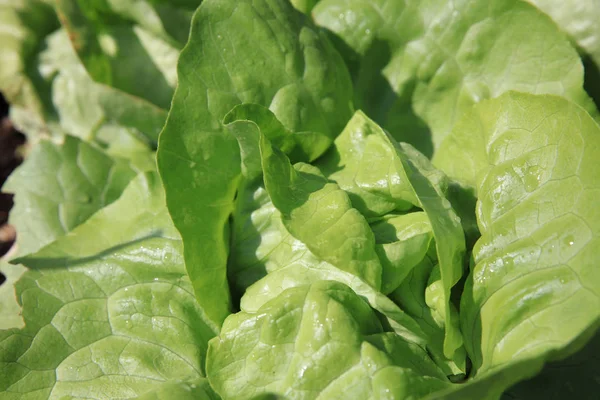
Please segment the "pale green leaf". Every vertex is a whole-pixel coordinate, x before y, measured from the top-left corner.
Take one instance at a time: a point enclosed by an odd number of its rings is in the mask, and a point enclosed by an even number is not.
[[[17,300],[15,290],[15,284],[27,269],[20,265],[12,265],[0,258],[0,272],[6,280],[0,284],[0,329],[21,328],[24,324],[23,319],[21,316],[21,307]]]
[[[335,32],[354,51],[370,60],[373,55],[370,48],[378,48],[379,57],[388,56],[362,78],[366,83],[383,73],[388,85],[388,91],[380,90],[379,96],[373,96],[377,113],[374,117],[396,137],[403,141],[411,140],[411,130],[419,127],[419,122],[414,117],[408,125],[401,120],[410,117],[411,111],[427,123],[431,131],[433,145],[436,150],[460,116],[474,104],[484,99],[496,97],[509,90],[517,90],[537,94],[549,93],[564,96],[596,113],[595,107],[583,89],[583,67],[576,51],[552,21],[534,7],[522,1],[506,0],[462,0],[449,2],[441,0],[364,1],[358,0],[321,0],[312,11],[317,23]],[[426,140],[419,138],[412,143],[427,151]],[[390,99],[386,94],[390,92],[396,95]]]
[[[597,0],[564,0],[560,1],[536,0],[526,0],[550,16],[558,25],[563,31],[569,35],[579,48],[593,59],[597,66],[600,66],[600,27],[594,22],[600,19],[600,2]]]
[[[3,191],[15,194],[15,205],[10,215],[10,221],[16,228],[17,234],[18,257],[34,252],[75,228],[100,209],[116,200],[135,174],[128,162],[110,157],[101,150],[74,137],[66,136],[63,144],[58,145],[48,140],[44,140],[34,147],[24,164],[13,173],[3,187]]]
[[[181,400],[220,400],[220,397],[212,390],[206,378],[200,378],[189,382],[165,384],[158,389],[138,397],[136,398],[139,400],[170,400],[174,399]]]
[[[164,203],[164,194],[157,174],[142,174],[134,180],[118,201],[104,208],[75,230],[40,251],[21,260],[30,269],[17,284],[17,293],[23,308],[24,328],[0,332],[0,369],[4,378],[0,381],[0,396],[7,399],[20,398],[131,398],[179,382],[192,382],[203,376],[204,356],[208,341],[216,332],[206,321],[205,313],[196,302],[192,287],[184,268],[180,238],[171,221]]]
[[[336,141],[336,145],[350,143],[350,148],[341,147],[337,152],[327,157],[336,157],[336,153],[350,153],[349,158],[361,160],[360,167],[350,174],[346,174],[343,169],[339,174],[331,174],[330,178],[341,177],[351,191],[359,188],[354,193],[364,205],[370,199],[362,193],[382,199],[390,205],[402,201],[421,207],[429,219],[436,246],[440,269],[444,304],[443,316],[446,320],[446,336],[444,344],[444,354],[452,360],[454,354],[462,345],[457,316],[450,303],[451,290],[463,274],[463,259],[465,251],[465,242],[459,219],[444,195],[445,176],[430,165],[426,158],[409,145],[398,143],[380,127],[361,112],[357,112],[349,126]]]
[[[386,334],[370,306],[345,285],[332,281],[318,281],[310,285],[299,286],[286,290],[254,312],[243,312],[230,316],[225,322],[220,336],[210,341],[207,359],[207,371],[210,382],[218,393],[229,399],[246,399],[261,393],[273,393],[300,399],[362,398],[369,399],[384,397],[400,399],[419,398],[450,385],[422,348],[392,333]]]
[[[597,272],[597,249],[600,244],[600,216],[595,205],[600,194],[600,175],[597,166],[597,154],[600,147],[600,129],[593,119],[580,107],[560,97],[509,93],[497,99],[483,102],[459,123],[444,143],[438,159],[440,165],[458,180],[475,187],[478,196],[477,215],[481,236],[473,250],[474,265],[461,300],[461,320],[465,343],[477,375],[508,367],[514,362],[531,358],[546,360],[550,352],[567,348],[585,330],[596,325],[600,317],[600,276]]]
[[[45,82],[40,73],[35,67],[34,61],[38,52],[42,49],[44,40],[47,35],[56,29],[59,25],[52,7],[44,1],[34,0],[5,0],[0,5],[0,41],[2,48],[0,55],[0,90],[9,103],[27,112],[29,118],[36,121],[36,124],[43,124],[47,117],[46,112],[51,108],[49,83]]]
[[[365,218],[352,205],[348,196],[337,184],[328,182],[326,178],[322,176],[317,168],[307,164],[299,163],[293,167],[287,157],[279,150],[273,147],[265,136],[261,135],[260,148],[265,186],[275,207],[281,212],[283,224],[292,235],[303,243],[318,257],[344,271],[350,272],[372,286],[377,290],[381,289],[382,268],[375,249],[375,238]]]

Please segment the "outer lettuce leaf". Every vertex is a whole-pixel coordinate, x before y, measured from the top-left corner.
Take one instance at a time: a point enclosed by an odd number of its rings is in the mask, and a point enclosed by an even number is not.
[[[190,382],[165,384],[155,391],[149,392],[136,398],[139,400],[170,400],[174,399],[181,400],[220,400],[220,398],[213,390],[210,386],[208,380],[204,378],[200,378]]]
[[[94,82],[85,71],[72,47],[67,33],[63,28],[48,36],[46,40],[47,48],[40,52],[37,62],[45,80],[51,84],[53,109],[47,112],[56,122],[45,127],[56,136],[66,133],[113,148],[122,153],[141,153],[155,147],[160,130],[166,118],[166,111],[150,103],[145,99],[129,95],[112,87]]]
[[[0,90],[8,101],[15,107],[27,110],[30,118],[41,124],[46,120],[46,112],[50,107],[50,88],[40,75],[39,71],[34,66],[34,59],[42,47],[45,36],[56,29],[59,25],[53,9],[47,2],[38,0],[7,0],[0,3],[0,43],[2,43],[2,51],[0,55]]]
[[[81,2],[66,0],[58,0],[55,5],[62,24],[69,34],[74,48],[90,76],[96,81],[113,87],[131,95],[148,100],[155,105],[168,110],[177,79],[175,66],[182,43],[170,42],[143,27],[123,18],[111,8],[112,4],[105,2]],[[178,24],[183,28],[189,25],[189,12],[186,18],[183,14]],[[137,6],[142,6],[141,1]]]
[[[186,265],[200,301],[216,324],[220,324],[229,312],[228,290],[226,276],[229,231],[228,218],[233,209],[235,193],[242,173],[240,166],[240,150],[234,137],[222,124],[224,117],[238,104],[255,103],[269,108],[285,128],[293,132],[317,132],[333,138],[345,124],[351,113],[351,85],[348,74],[340,57],[324,35],[285,0],[272,0],[227,2],[208,0],[203,2],[194,16],[189,42],[181,54],[178,66],[179,83],[168,120],[161,137],[158,157],[159,169],[165,185],[169,210],[184,240]]]
[[[215,333],[207,322],[203,311],[196,302],[191,285],[183,267],[181,241],[164,206],[164,195],[157,174],[139,175],[117,202],[103,209],[68,235],[22,261],[31,269],[17,283],[17,296],[23,308],[25,328],[0,332],[0,368],[3,378],[0,382],[0,396],[7,399],[80,397],[91,398],[131,398],[179,381],[190,382],[203,376],[203,363],[207,342]]]
[[[368,108],[381,110],[374,117],[401,140],[407,140],[411,129],[397,130],[398,126],[407,126],[401,119],[411,112],[405,109],[411,105],[415,113],[426,122],[431,130],[433,145],[436,150],[459,117],[474,104],[484,99],[496,97],[508,90],[518,90],[537,94],[546,93],[564,96],[584,106],[591,112],[596,113],[595,108],[583,89],[583,67],[576,51],[549,18],[527,3],[513,0],[463,0],[450,2],[438,0],[411,0],[397,1],[379,0],[367,2],[356,0],[324,0],[319,2],[313,11],[317,23],[331,30],[342,38],[347,45],[360,55],[372,60],[369,48],[384,48],[376,53],[389,55],[389,59],[368,71],[364,81],[374,80],[382,72],[396,98],[383,95],[373,97],[378,103]],[[430,151],[420,138],[414,142],[421,149]]]
[[[526,0],[553,18],[561,29],[566,32],[581,50],[592,58],[597,66],[600,66],[600,29],[595,22],[600,18],[600,10],[599,3],[595,0],[544,1],[536,0]]]
[[[133,60],[151,59],[139,67],[123,68],[122,63],[115,73],[116,77],[99,84],[92,81],[74,51],[67,35],[58,29],[58,20],[52,8],[44,2],[28,0],[8,3],[4,14],[6,41],[11,43],[15,53],[6,51],[7,61],[0,66],[0,87],[8,96],[8,101],[13,104],[11,119],[32,139],[42,136],[61,136],[66,133],[88,140],[94,140],[118,148],[123,154],[123,149],[130,149],[132,142],[138,149],[133,153],[140,153],[144,147],[154,147],[165,120],[176,79],[175,65],[181,44],[161,44],[164,40],[156,38],[146,30],[151,26],[159,27],[160,23],[149,15],[143,29],[120,20],[125,26],[117,36],[122,41],[130,40],[124,45],[129,51],[117,53],[116,43],[107,31],[99,34],[103,45],[114,51],[110,54],[122,62],[123,53]],[[95,18],[78,20],[79,28],[84,31],[95,32],[102,27],[106,17],[112,22],[105,25],[109,30],[115,27],[111,24],[118,20],[101,11]],[[134,14],[144,8],[142,1],[135,4],[125,1],[115,5],[119,10],[127,9]],[[84,50],[82,36],[70,30],[70,38],[74,40],[73,46],[80,51]],[[94,7],[103,8],[100,2],[83,2],[86,11],[100,11]],[[182,22],[176,25],[185,28],[191,18],[190,11],[182,11]],[[142,88],[142,77],[151,71],[159,71],[149,78],[152,84]],[[166,10],[174,7],[157,5],[156,9],[165,7],[164,17],[172,18],[177,14]],[[170,81],[168,90],[160,91],[158,83],[161,79]],[[53,5],[61,7],[76,6],[77,2],[60,2]],[[72,27],[71,20],[62,12],[62,20],[67,27]],[[136,82],[134,89],[121,85],[123,81]],[[158,99],[162,95],[161,108],[150,102]],[[134,71],[135,76],[120,76],[127,71]],[[28,31],[32,25],[36,27],[35,35]],[[127,91],[139,95],[133,97]],[[122,143],[124,136],[129,142]],[[148,68],[156,63],[156,68]],[[22,58],[16,62],[17,56]]]
[[[72,230],[90,217],[94,213],[117,199],[135,174],[129,163],[124,160],[113,158],[92,145],[70,136],[66,136],[63,144],[58,145],[48,140],[43,140],[35,146],[26,161],[9,178],[3,187],[3,191],[15,194],[15,205],[10,215],[10,223],[16,227],[18,233],[17,240],[18,251],[17,256],[23,256],[36,251]]]
[[[176,1],[154,0],[108,0],[103,4],[95,7],[102,21],[107,20],[112,21],[116,16],[127,21],[132,21],[146,30],[153,33],[167,41],[172,42],[174,41],[182,46],[184,45],[188,38],[192,15],[201,2],[201,0],[182,0]]]
[[[24,324],[23,318],[21,316],[21,308],[17,301],[16,297],[14,284],[15,284],[27,269],[20,265],[13,265],[0,259],[0,271],[6,280],[0,284],[0,329],[21,328]]]
[[[207,359],[207,371],[210,382],[219,394],[229,399],[245,399],[261,393],[275,393],[299,399],[318,398],[322,399],[355,397],[369,399],[385,397],[401,399],[420,398],[427,394],[446,387],[450,384],[422,348],[392,333],[385,333],[372,309],[347,286],[335,281],[318,281],[310,285],[305,285],[286,290],[255,312],[231,315],[225,322],[220,336],[210,341]]]
[[[597,272],[600,217],[594,205],[600,193],[600,175],[597,166],[597,153],[600,146],[600,128],[584,110],[565,99],[553,96],[539,96],[511,92],[497,99],[483,102],[459,123],[440,149],[437,160],[443,169],[460,181],[474,186],[478,194],[477,215],[482,236],[473,249],[473,267],[461,300],[461,324],[466,346],[473,363],[476,379],[506,368],[521,360],[535,360],[541,368],[543,361],[567,355],[592,334],[600,322],[600,277]]]

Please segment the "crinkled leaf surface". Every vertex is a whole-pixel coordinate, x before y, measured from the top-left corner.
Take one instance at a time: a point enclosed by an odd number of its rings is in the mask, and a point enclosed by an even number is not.
[[[425,212],[415,212],[402,215],[390,215],[370,225],[375,237],[376,244],[375,248],[382,265],[382,293],[388,294],[395,290],[407,276],[413,268],[421,262],[425,257],[433,237],[430,220]]]
[[[245,399],[257,394],[271,392],[299,399],[317,398],[323,399],[352,397],[370,399],[385,397],[401,399],[418,398],[449,386],[448,381],[422,348],[392,333],[386,333],[370,306],[342,283],[331,281],[318,281],[312,284],[300,286],[286,290],[254,312],[243,312],[230,316],[225,322],[220,336],[210,341],[207,362],[209,380],[217,392],[226,398]]]
[[[228,218],[233,209],[234,197],[241,175],[239,146],[234,136],[222,126],[223,119],[237,104],[255,103],[269,108],[285,128],[293,132],[317,132],[333,138],[345,124],[351,113],[351,85],[348,74],[340,57],[322,32],[312,26],[309,20],[284,0],[271,0],[227,2],[209,0],[203,2],[194,16],[189,42],[181,55],[178,67],[179,83],[168,120],[160,139],[158,161],[167,196],[167,203],[174,221],[184,240],[186,265],[199,300],[215,323],[220,324],[229,312],[228,290],[226,278],[229,227]]]
[[[378,290],[381,288],[382,268],[375,249],[375,238],[365,218],[353,207],[347,195],[337,184],[328,182],[318,169],[307,164],[299,163],[293,167],[286,156],[279,150],[273,147],[265,136],[261,136],[260,146],[265,186],[275,207],[281,212],[283,224],[292,235],[304,243],[315,255],[342,270],[352,273]]]
[[[313,254],[301,242],[295,241],[291,243],[298,249],[297,258],[286,265],[269,273],[263,278],[248,288],[240,302],[240,309],[245,312],[255,312],[267,302],[278,296],[282,292],[287,289],[310,284],[322,280],[327,280],[340,282],[352,289],[355,293],[368,302],[370,306],[381,314],[384,325],[407,340],[424,348],[429,345],[429,339],[420,328],[417,322],[404,312],[387,297],[359,278],[328,263],[319,259]]]
[[[194,292],[184,269],[180,237],[172,224],[164,203],[164,195],[157,174],[141,174],[131,183],[118,201],[100,211],[68,235],[23,260],[30,269],[17,284],[17,295],[23,307],[24,329],[0,331],[0,392],[3,398],[49,398],[80,397],[101,399],[108,398],[131,398],[179,381],[191,383],[203,375],[203,362],[208,340],[216,333],[206,322],[204,313],[195,300]]]
[[[482,375],[510,365],[517,360],[538,359],[545,360],[549,351],[566,349],[583,332],[594,327],[600,318],[600,277],[597,272],[600,216],[595,205],[600,194],[600,170],[597,166],[597,154],[600,148],[600,129],[593,119],[580,107],[560,97],[509,93],[497,99],[484,102],[466,116],[444,143],[439,153],[438,164],[452,176],[475,187],[478,195],[477,216],[482,236],[473,249],[474,265],[461,300],[462,333],[477,375]]]
[[[394,196],[382,196],[368,190],[368,183],[361,186],[359,175],[370,183],[376,184],[381,181],[385,185],[390,168],[380,167],[374,154],[367,151],[367,138],[373,134],[373,129],[381,129],[377,125],[371,122],[362,112],[357,111],[341,133],[335,140],[332,148],[317,164],[327,178],[336,182],[350,197],[353,206],[368,218],[378,217],[395,210],[405,211],[416,205],[418,201],[411,189],[406,175],[393,175],[388,185],[394,190]],[[389,161],[383,162],[389,165]]]
[[[577,53],[551,20],[532,6],[522,1],[504,0],[463,0],[450,2],[438,0],[409,0],[399,1],[379,0],[366,2],[359,0],[323,0],[312,10],[317,23],[331,30],[341,37],[347,45],[360,55],[367,55],[372,47],[381,47],[379,54],[389,54],[388,61],[374,68],[365,81],[374,80],[383,73],[390,88],[397,97],[390,100],[388,96],[372,96],[379,103],[371,108],[378,109],[378,121],[403,140],[409,139],[402,131],[396,132],[394,118],[401,118],[407,113],[403,108],[411,107],[417,115],[425,121],[431,130],[434,148],[438,147],[459,117],[475,103],[487,98],[498,96],[508,90],[563,95],[595,112],[595,108],[583,89],[583,68]],[[418,124],[413,121],[406,129],[409,133]],[[422,140],[418,139],[414,144],[422,146]]]
[[[462,340],[459,332],[456,312],[450,304],[451,289],[458,281],[463,274],[462,260],[465,250],[464,237],[459,220],[446,198],[439,183],[443,179],[422,155],[406,144],[400,145],[380,127],[361,112],[357,112],[348,127],[336,141],[336,151],[328,156],[334,158],[334,165],[341,162],[339,173],[330,174],[330,178],[334,179],[339,176],[348,188],[359,199],[354,203],[365,204],[372,199],[382,199],[389,205],[402,201],[422,207],[429,219],[436,244],[440,266],[444,305],[443,315],[447,320],[447,332],[444,347],[444,352],[448,358],[452,358],[455,351],[461,347]],[[345,160],[355,166],[349,173],[344,172]],[[327,163],[326,169],[331,169],[331,162]],[[367,193],[369,197],[361,197],[361,193]],[[360,164],[353,160],[360,159]],[[350,156],[342,156],[347,152]],[[390,206],[387,211],[394,210]]]
[[[20,265],[14,265],[0,259],[0,271],[6,280],[0,284],[0,329],[21,328],[23,325],[23,319],[21,316],[21,309],[20,305],[17,301],[14,285],[27,269]]]
[[[16,203],[10,215],[10,220],[17,230],[18,257],[34,252],[75,228],[100,209],[116,200],[135,174],[128,162],[111,157],[92,145],[70,136],[66,136],[63,144],[58,145],[48,140],[43,140],[34,148],[24,164],[13,173],[3,187],[3,191],[15,194]]]
[[[424,336],[416,322],[398,308],[391,300],[354,274],[342,270],[320,259],[311,252],[304,243],[298,240],[287,231],[282,221],[280,211],[273,206],[263,185],[258,185],[254,190],[246,189],[240,193],[233,217],[232,246],[228,267],[229,278],[238,297],[243,293],[239,307],[245,311],[255,311],[267,301],[275,297],[282,291],[288,288],[309,284],[319,280],[334,280],[342,282],[368,301],[370,305],[384,316],[391,329],[410,340],[425,346],[428,341]],[[391,242],[380,246],[399,246],[402,242]],[[393,247],[387,251],[391,254],[395,254]]]

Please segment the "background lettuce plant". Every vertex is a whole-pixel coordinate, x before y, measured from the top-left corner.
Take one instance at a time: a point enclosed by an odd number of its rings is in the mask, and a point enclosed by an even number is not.
[[[7,279],[0,290],[0,398],[87,398],[244,399],[261,398],[468,399],[595,398],[598,390],[597,331],[600,320],[599,256],[600,129],[596,104],[599,29],[593,23],[593,2],[572,2],[572,7],[513,0],[410,1],[288,0],[69,1],[9,0],[0,5],[1,41],[0,88],[12,104],[11,119],[27,136],[32,150],[2,189],[16,194],[10,220],[19,233],[15,252],[0,267]]]

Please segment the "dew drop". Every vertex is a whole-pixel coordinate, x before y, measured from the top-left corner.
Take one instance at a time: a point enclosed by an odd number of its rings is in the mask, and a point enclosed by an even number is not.
[[[564,245],[570,247],[574,245],[574,239],[573,235],[566,235],[568,236],[564,237],[563,242]]]

